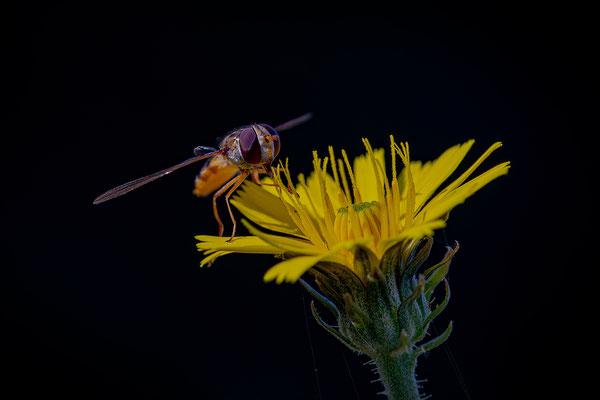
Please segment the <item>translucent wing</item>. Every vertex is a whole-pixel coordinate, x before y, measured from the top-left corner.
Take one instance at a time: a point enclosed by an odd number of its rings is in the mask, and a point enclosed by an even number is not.
[[[139,178],[116,187],[104,193],[96,198],[93,202],[93,204],[97,204],[116,198],[142,186],[166,175],[178,169],[201,160],[205,159],[217,154],[222,153],[222,149],[217,151],[214,151],[191,158],[176,165],[152,174]]]
[[[301,116],[286,122],[274,128],[277,132],[290,129],[295,127],[301,124],[306,122],[312,118],[312,113],[309,112]]]

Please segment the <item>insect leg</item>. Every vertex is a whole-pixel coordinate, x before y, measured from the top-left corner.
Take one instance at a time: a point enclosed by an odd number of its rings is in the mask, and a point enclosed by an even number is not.
[[[219,227],[219,231],[218,236],[222,236],[224,230],[224,226],[219,216],[216,202],[217,198],[221,196],[228,188],[235,184],[240,177],[240,175],[236,175],[235,177],[230,180],[216,192],[213,196],[213,210],[215,218],[218,223]]]
[[[277,187],[280,186],[276,184],[272,184],[261,182],[258,178],[258,173],[267,173],[266,169],[263,167],[259,168],[261,169],[256,168],[254,169],[252,177],[254,183],[259,184],[257,185],[273,186]],[[294,192],[291,187],[289,182],[288,181],[287,187],[288,193],[293,194]],[[279,171],[283,171],[288,172],[286,168],[279,168]],[[299,197],[297,193],[295,194]]]
[[[255,167],[252,171],[252,175],[251,176],[254,183],[260,186],[269,186],[278,187],[278,185],[269,183],[261,182],[258,175],[260,173],[266,173],[264,169],[259,170],[259,169]]]
[[[235,235],[236,227],[236,221],[232,212],[229,201],[229,198],[233,193],[242,183],[250,173],[248,170],[242,172],[239,176],[234,179],[238,179],[236,181],[226,195],[226,202],[233,225],[233,229],[232,234],[230,238],[227,242],[231,241]]]

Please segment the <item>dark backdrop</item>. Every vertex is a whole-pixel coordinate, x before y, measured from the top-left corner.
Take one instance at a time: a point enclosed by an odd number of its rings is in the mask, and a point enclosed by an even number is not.
[[[592,181],[586,154],[588,127],[583,124],[590,29],[584,10],[555,8],[545,4],[525,6],[433,6],[379,10],[241,9],[235,7],[217,12],[190,6],[24,6],[6,12],[4,64],[9,66],[9,128],[4,129],[2,219],[5,253],[2,271],[4,360],[9,370],[2,390],[15,391],[10,398],[57,395],[64,399],[243,399],[372,399],[381,389],[361,358],[349,353],[305,316],[308,303],[298,285],[263,284],[263,272],[276,261],[270,257],[233,255],[218,260],[213,267],[200,269],[194,234],[216,234],[210,199],[197,199],[190,194],[198,167],[190,167],[117,200],[94,207],[91,200],[108,188],[187,159],[196,145],[216,145],[216,138],[235,126],[251,122],[281,123],[309,110],[315,114],[312,122],[282,135],[282,157],[291,157],[294,172],[309,172],[313,148],[324,153],[330,143],[355,155],[363,151],[360,138],[367,135],[375,146],[387,146],[387,134],[410,142],[413,159],[431,159],[451,145],[474,137],[477,141],[467,164],[498,139],[506,144],[485,165],[511,160],[511,173],[490,185],[452,213],[448,229],[436,235],[438,257],[445,242],[460,241],[461,247],[450,274],[453,298],[437,325],[441,331],[451,319],[456,326],[447,346],[421,359],[418,369],[426,392],[438,399],[467,399],[456,372],[458,368],[472,399],[561,398],[585,384],[585,367],[572,357],[589,348],[580,340],[590,318],[581,308],[586,263],[580,262],[587,246],[585,227],[593,212],[586,207]]]

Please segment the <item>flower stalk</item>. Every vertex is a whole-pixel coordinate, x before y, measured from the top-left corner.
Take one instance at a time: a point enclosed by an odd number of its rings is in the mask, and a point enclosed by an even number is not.
[[[415,375],[415,371],[417,363],[417,356],[405,353],[400,355],[385,355],[376,357],[374,361],[381,380],[385,387],[385,393],[389,399],[418,400],[423,399],[419,393],[419,387]]]
[[[376,367],[389,399],[400,400],[421,399],[415,373],[418,357],[443,343],[448,337],[452,328],[452,323],[443,334],[424,343],[430,324],[448,304],[450,292],[446,278],[452,258],[458,249],[458,245],[449,249],[443,260],[421,273],[421,268],[428,258],[433,244],[432,237],[400,244],[389,249],[379,261],[367,247],[356,246],[354,256],[354,273],[343,267],[332,264],[317,264],[310,272],[319,290],[314,288],[304,280],[299,281],[311,295],[331,312],[336,320],[334,326],[325,322],[312,302],[311,307],[317,323],[352,350],[370,357]],[[435,306],[431,303],[432,294],[443,280],[446,291],[444,299]]]

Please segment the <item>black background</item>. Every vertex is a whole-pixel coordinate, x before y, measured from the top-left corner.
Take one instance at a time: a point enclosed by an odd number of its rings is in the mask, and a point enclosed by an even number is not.
[[[472,399],[568,398],[585,385],[585,366],[574,357],[588,350],[583,335],[592,316],[581,309],[590,261],[586,228],[593,212],[587,205],[591,196],[590,131],[581,118],[591,110],[586,99],[591,27],[584,16],[590,11],[531,3],[526,6],[431,6],[379,10],[241,9],[232,4],[217,12],[197,6],[23,6],[5,13],[4,65],[9,67],[9,127],[4,129],[2,219],[5,251],[2,272],[4,356],[9,371],[2,387],[13,398],[58,395],[62,398],[219,399],[259,398],[264,399],[372,399],[381,389],[361,357],[349,353],[304,315],[309,301],[297,285],[263,284],[262,273],[276,261],[268,256],[231,255],[217,261],[213,267],[200,269],[193,235],[217,233],[209,199],[196,199],[190,192],[199,167],[190,167],[124,197],[95,207],[92,199],[111,187],[184,160],[196,145],[215,146],[217,137],[236,126],[252,122],[278,124],[307,111],[315,113],[312,122],[282,135],[282,157],[290,157],[294,172],[309,172],[314,148],[323,154],[330,143],[355,155],[363,151],[360,138],[366,135],[375,146],[385,146],[389,134],[410,142],[412,159],[433,159],[447,147],[474,137],[477,141],[463,168],[497,139],[505,143],[483,167],[510,159],[511,173],[494,182],[453,212],[446,230],[437,234],[437,257],[447,241],[462,244],[450,274],[453,298],[437,325],[440,331],[452,319],[455,327],[448,344]],[[418,371],[426,392],[438,399],[467,399],[445,350],[439,348],[420,360]]]

